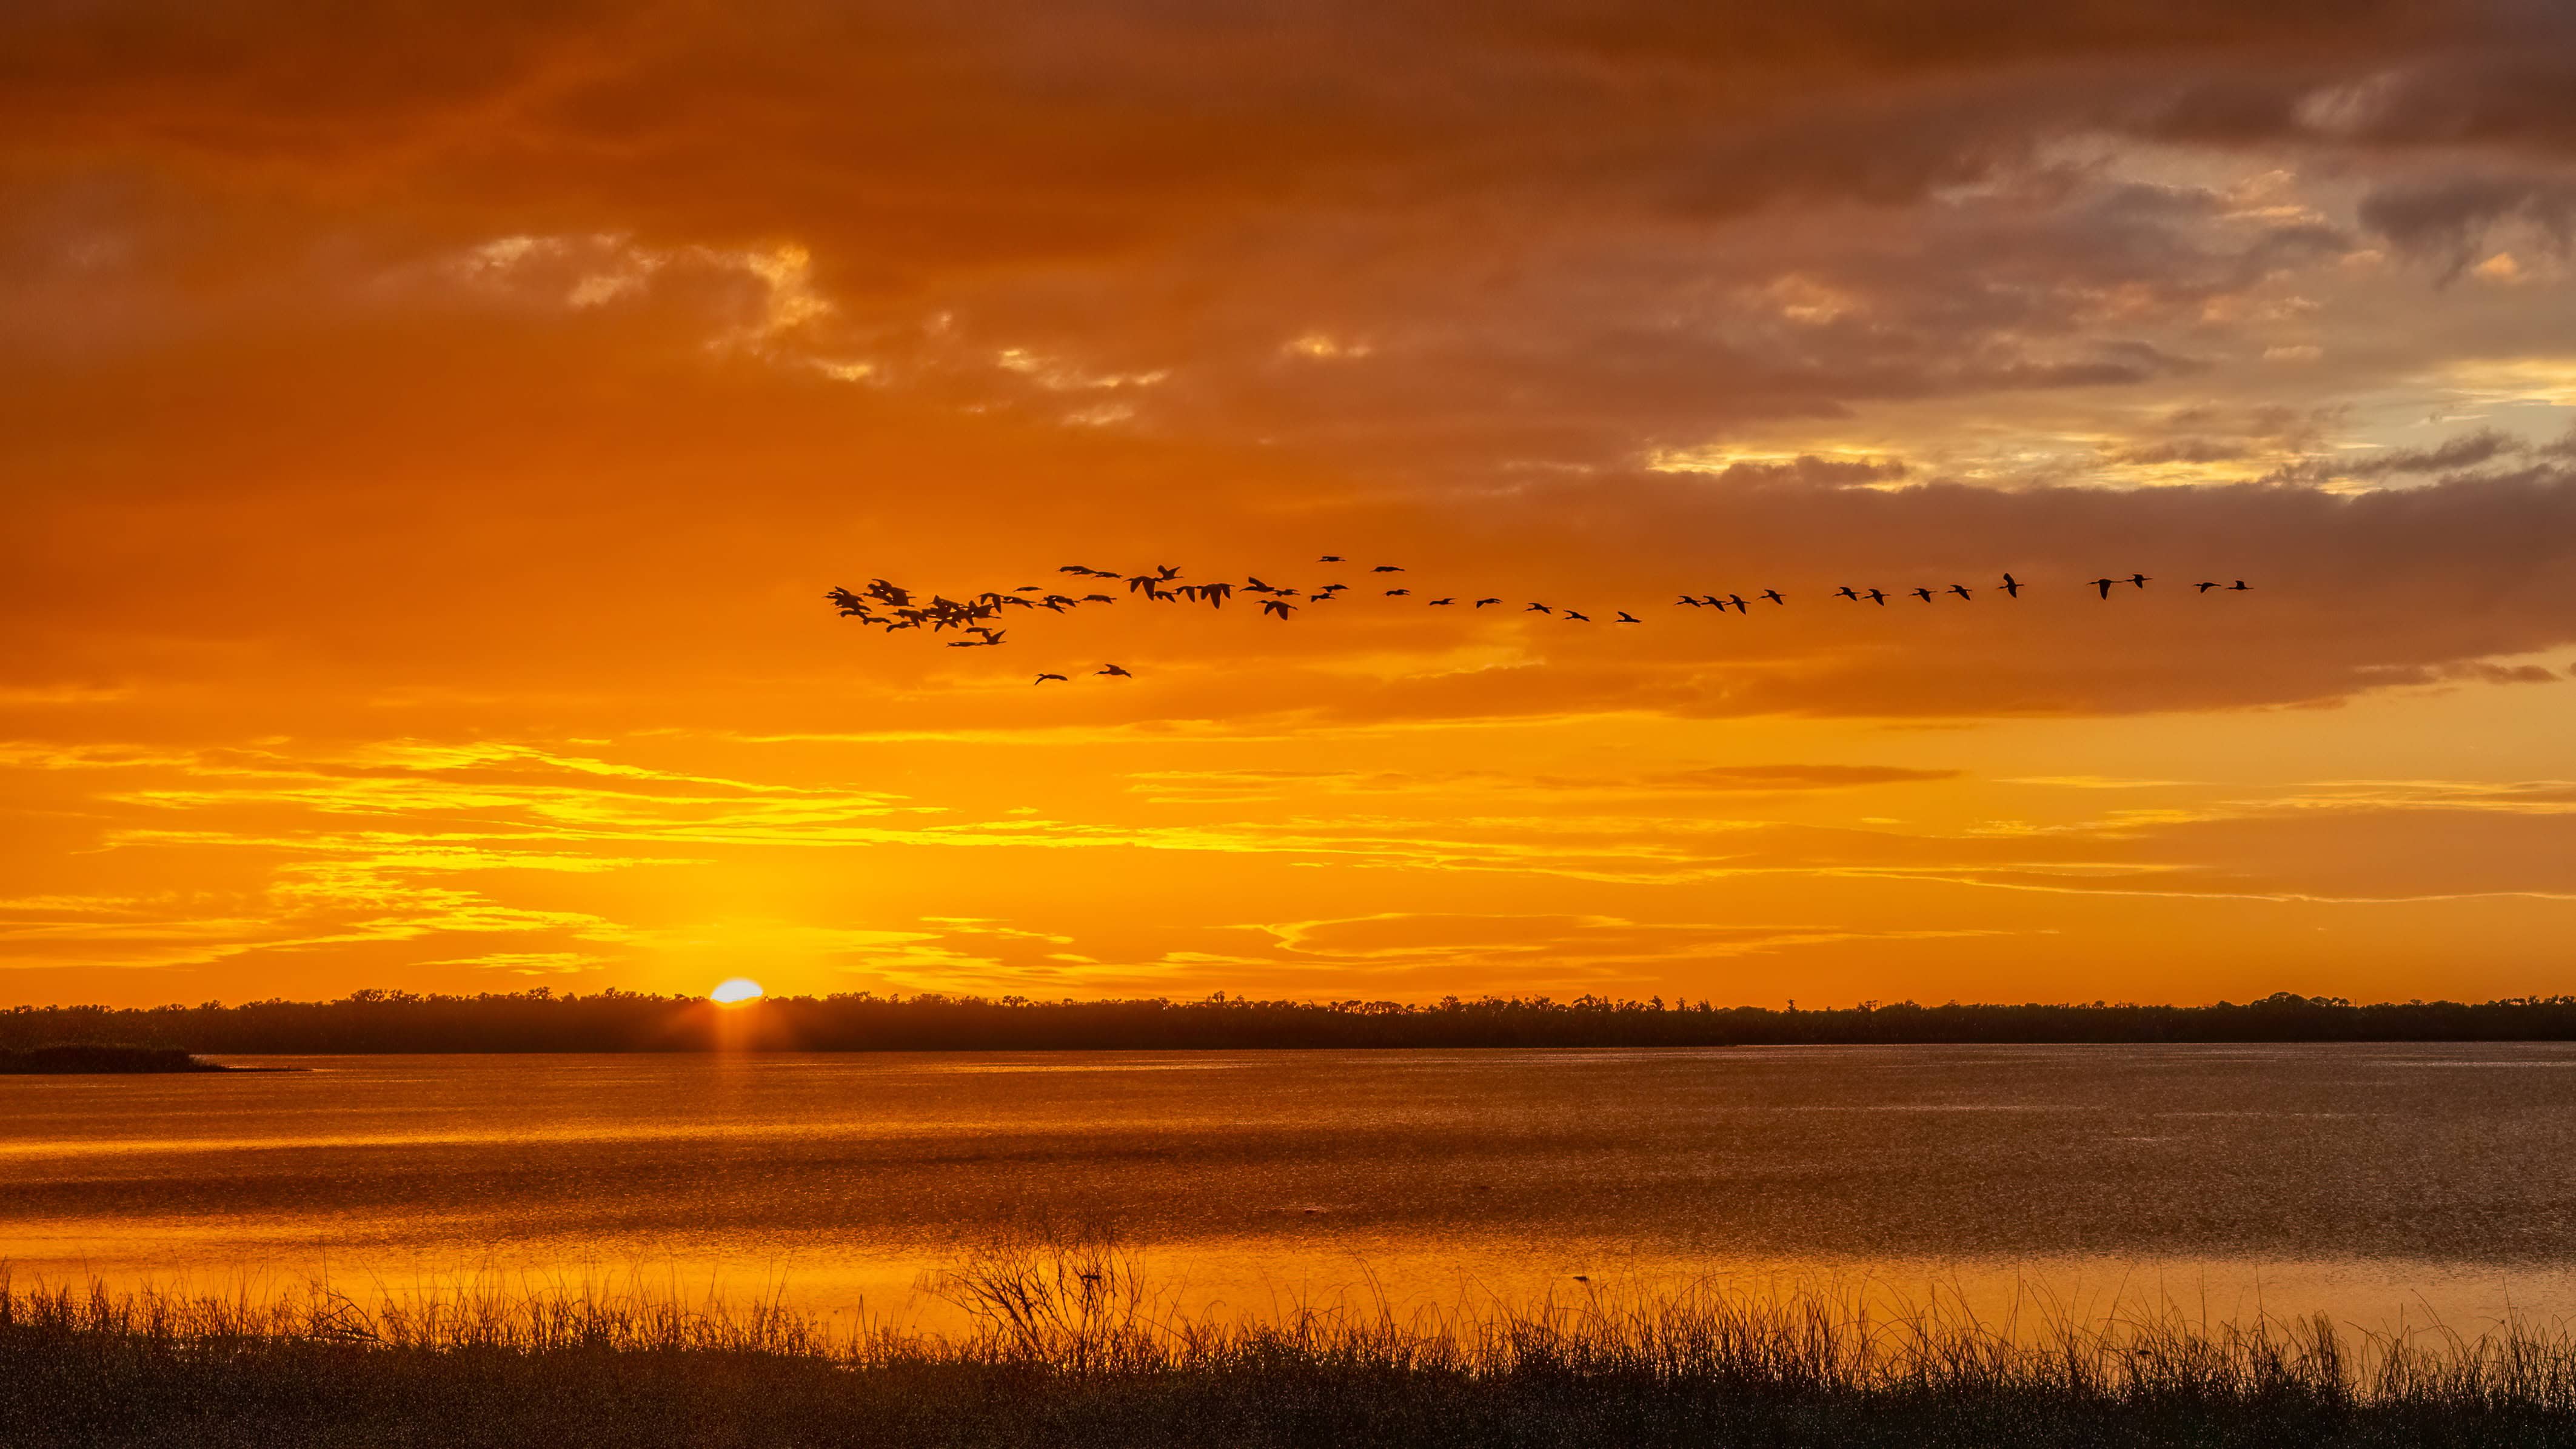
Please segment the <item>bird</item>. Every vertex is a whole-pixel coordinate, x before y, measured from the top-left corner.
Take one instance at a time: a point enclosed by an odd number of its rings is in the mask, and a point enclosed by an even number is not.
[[[2213,581],[2202,581],[2195,585],[2196,590],[2203,594],[2212,589],[2221,587],[2221,585]]]
[[[1785,605],[1785,598],[1775,589],[1766,589],[1758,596],[1768,600],[1776,605]]]
[[[1244,587],[1247,592],[1263,593],[1274,592],[1273,588],[1255,576],[1249,576]]]
[[[1044,592],[1042,586],[1032,584],[1032,585],[1017,586],[1013,592]]]
[[[1444,597],[1428,601],[1428,606],[1447,606],[1455,603],[1454,597]]]
[[[1925,587],[1918,587],[1910,591],[1924,602],[1931,602],[1935,596],[1935,591]]]
[[[974,627],[968,631],[982,636],[986,645],[998,645],[1007,631],[980,627]]]
[[[1480,609],[1487,605],[1501,602],[1500,598],[1489,598],[1475,600],[1474,607]]]
[[[2009,573],[2004,573],[2001,587],[2009,597],[2017,598],[2018,593],[2023,586]]]
[[[1740,615],[1749,611],[1745,600],[1739,595],[1730,594],[1727,600]]]
[[[1115,677],[1132,678],[1132,674],[1119,665],[1110,664],[1095,672],[1099,675]]]
[[[2145,583],[2149,581],[2149,577],[2142,574],[2134,574],[2125,581],[2132,583],[2137,588],[2143,589]]]
[[[1167,581],[1179,576],[1181,570],[1171,566],[1158,566],[1159,573],[1161,579]]]
[[[1085,595],[1082,602],[1094,602],[1107,604],[1116,602],[1115,597],[1096,594]]]
[[[1956,594],[1964,600],[1972,600],[1972,591],[1963,585],[1952,584],[1947,591]]]
[[[1683,594],[1676,601],[1677,605],[1684,605],[1696,608],[1703,606],[1699,599],[1687,594]]]
[[[1836,596],[1855,602],[1859,601],[1862,596],[1846,584],[1836,590]]]
[[[1061,682],[1069,682],[1066,676],[1054,673],[1039,673],[1032,684],[1042,684],[1050,680]]]
[[[1386,597],[1398,597],[1409,596],[1411,590],[1407,589],[1399,588],[1384,591]]]
[[[2249,586],[2244,580],[2238,579],[2230,586],[2228,591],[2249,591]]]
[[[1553,612],[1550,608],[1542,603],[1532,602],[1526,607],[1525,612],[1532,611],[1547,613]]]
[[[1339,563],[1344,562],[1343,556],[1331,555],[1324,555],[1319,558],[1318,562],[1323,563]]]
[[[1591,622],[1588,616],[1575,610],[1569,609],[1563,612],[1562,617],[1570,621]]]
[[[1075,564],[1061,566],[1056,570],[1060,573],[1088,575],[1092,572],[1088,566]]]
[[[1388,573],[1405,571],[1401,566],[1379,565],[1371,570],[1375,573]]]
[[[1618,611],[1615,622],[1630,624],[1643,622],[1624,611]]]
[[[2092,586],[2096,587],[2102,599],[2106,600],[2111,588],[2118,580],[2105,577],[2090,582]]]
[[[1886,600],[1885,594],[1877,588],[1873,588],[1867,592],[1867,597],[1876,605],[1884,607]]]
[[[1264,600],[1261,607],[1264,614],[1275,614],[1284,621],[1296,606],[1277,599]]]

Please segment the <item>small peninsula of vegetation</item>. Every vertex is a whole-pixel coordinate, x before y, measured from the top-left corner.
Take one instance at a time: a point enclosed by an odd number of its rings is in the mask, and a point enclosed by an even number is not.
[[[0,1048],[22,1049],[115,1039],[173,1051],[238,1054],[647,1051],[733,1049],[807,1051],[1603,1047],[1950,1044],[2576,1041],[2576,997],[2364,1004],[2281,992],[2254,1002],[2188,1006],[2108,1004],[1877,1004],[1810,1010],[1597,998],[1448,998],[1436,1003],[1260,1001],[1217,995],[1204,1000],[1039,1001],[950,995],[775,997],[724,1009],[702,998],[617,991],[573,996],[543,989],[466,996],[363,990],[337,1001],[155,1007],[23,1006],[0,1012]]]
[[[233,1069],[195,1057],[183,1048],[169,1047],[72,1043],[23,1047],[0,1047],[0,1075],[142,1074],[226,1072]]]

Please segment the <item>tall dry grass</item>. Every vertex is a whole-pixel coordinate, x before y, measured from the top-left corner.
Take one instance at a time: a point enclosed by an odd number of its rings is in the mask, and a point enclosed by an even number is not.
[[[2077,1318],[2044,1308],[1989,1322],[1952,1294],[1898,1305],[1866,1293],[1695,1285],[1671,1292],[1399,1313],[1382,1301],[1232,1320],[1181,1314],[1118,1243],[1077,1239],[991,1244],[924,1282],[967,1315],[968,1331],[940,1335],[798,1312],[775,1296],[692,1300],[635,1286],[460,1283],[438,1291],[355,1296],[321,1284],[263,1296],[0,1283],[0,1381],[20,1395],[16,1413],[0,1398],[0,1442],[158,1443],[146,1434],[16,1440],[12,1426],[62,1430],[23,1400],[50,1387],[93,1405],[186,1379],[185,1403],[224,1402],[225,1372],[357,1380],[395,1363],[415,1396],[509,1377],[545,1412],[614,1380],[613,1406],[655,1401],[653,1374],[686,1378],[701,1419],[738,1383],[745,1425],[791,1400],[805,1429],[773,1442],[836,1442],[871,1413],[912,1424],[901,1443],[1161,1443],[1330,1443],[1400,1420],[1409,1443],[1846,1442],[1820,1426],[1860,1424],[1879,1443],[2576,1443],[2576,1339],[2516,1322],[2473,1336],[2439,1328],[2356,1334],[2321,1318],[2204,1324],[2171,1307]],[[589,1426],[602,1442],[670,1442],[622,1422]],[[445,1404],[441,1442],[485,1442]],[[1553,1415],[1584,1432],[1513,1436]],[[290,1434],[241,1442],[377,1442]],[[746,1429],[703,1442],[773,1443]],[[198,1423],[189,1442],[231,1442]]]

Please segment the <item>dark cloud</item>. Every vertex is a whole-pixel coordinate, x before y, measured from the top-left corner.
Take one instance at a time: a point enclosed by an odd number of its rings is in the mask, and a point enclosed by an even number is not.
[[[1710,475],[1716,482],[1772,484],[1793,483],[1815,486],[1849,486],[1892,482],[1905,478],[1912,469],[1899,459],[1831,459],[1802,455],[1782,462],[1734,462]]]
[[[2432,448],[2395,451],[2335,465],[2335,470],[2342,475],[2361,478],[2448,473],[2470,468],[2498,459],[2531,451],[2529,443],[2493,429],[2482,429],[2446,441]]]
[[[1756,792],[1843,789],[1885,784],[1932,782],[1960,778],[1960,771],[1875,766],[1785,765],[1709,767],[1655,777],[1655,783],[1724,792]]]
[[[2518,221],[2536,230],[2556,251],[2565,252],[2576,223],[2576,180],[2553,177],[2478,175],[2393,183],[2372,192],[2359,203],[2361,223],[2402,250],[2440,260],[2454,277],[2474,261],[2493,227]]]

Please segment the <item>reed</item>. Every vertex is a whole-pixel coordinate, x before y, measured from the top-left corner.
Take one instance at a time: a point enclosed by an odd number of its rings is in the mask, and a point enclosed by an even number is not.
[[[34,1445],[546,1444],[1292,1445],[1370,1443],[1437,1445],[2223,1445],[2576,1444],[2576,1340],[2516,1323],[2474,1337],[2441,1330],[2352,1334],[2322,1319],[2203,1325],[2170,1308],[2077,1321],[2057,1313],[1984,1322],[1953,1297],[1900,1306],[1837,1291],[1741,1292],[1711,1282],[1669,1293],[1398,1314],[1382,1302],[1235,1320],[1181,1315],[1114,1242],[990,1246],[927,1280],[972,1326],[947,1336],[798,1312],[773,1296],[693,1301],[631,1287],[474,1284],[361,1299],[320,1284],[267,1296],[13,1284],[0,1274],[0,1443]]]

